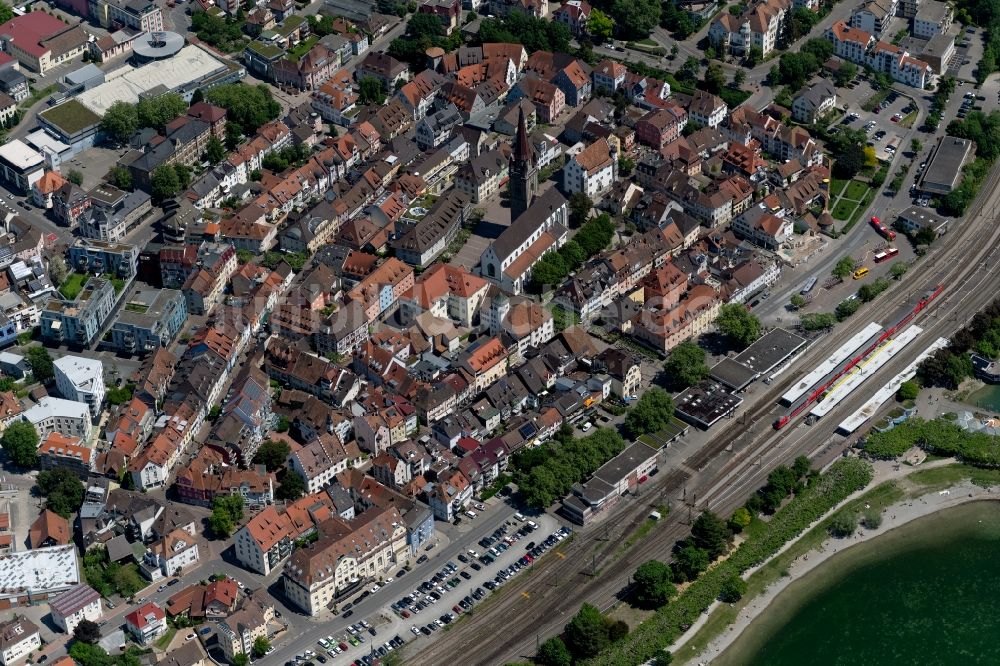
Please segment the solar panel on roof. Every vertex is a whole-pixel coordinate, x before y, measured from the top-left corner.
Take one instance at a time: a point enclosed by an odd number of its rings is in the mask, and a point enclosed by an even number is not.
[[[519,434],[524,438],[527,439],[533,436],[537,433],[537,429],[533,423],[529,422],[521,426],[518,430]]]

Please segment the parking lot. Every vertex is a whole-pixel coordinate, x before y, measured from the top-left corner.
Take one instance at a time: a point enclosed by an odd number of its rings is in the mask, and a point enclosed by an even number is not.
[[[414,640],[434,640],[444,627],[454,622],[523,570],[531,566],[535,560],[554,549],[571,534],[572,530],[562,527],[548,514],[529,520],[518,514],[481,539],[475,549],[469,549],[443,564],[433,575],[413,581],[415,588],[391,603],[384,614],[373,615],[357,621],[340,634],[331,634],[318,642],[319,649],[310,649],[299,654],[284,666],[308,666],[315,660],[323,665],[332,659],[335,664],[353,664],[369,666],[378,658]],[[341,617],[352,617],[352,609],[346,607]],[[425,554],[418,559],[417,565],[425,563],[429,557]]]

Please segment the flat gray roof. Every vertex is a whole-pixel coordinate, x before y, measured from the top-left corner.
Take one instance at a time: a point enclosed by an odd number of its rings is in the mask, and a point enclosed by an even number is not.
[[[962,167],[971,158],[974,144],[971,140],[950,136],[944,136],[939,141],[929,164],[919,186],[922,191],[940,194],[950,193],[957,185],[962,175]]]
[[[658,454],[656,449],[642,442],[635,442],[596,471],[592,480],[600,480],[614,487],[641,465]]]
[[[807,343],[806,339],[782,328],[775,328],[767,333],[740,354],[736,356],[734,360],[760,375],[765,374],[781,363]]]
[[[711,378],[720,382],[730,388],[738,391],[743,389],[758,377],[758,373],[741,363],[732,358],[725,358],[711,368],[710,374]]]
[[[705,381],[689,388],[674,398],[676,412],[679,417],[700,427],[709,428],[722,418],[737,408],[744,400],[732,393],[720,383]]]

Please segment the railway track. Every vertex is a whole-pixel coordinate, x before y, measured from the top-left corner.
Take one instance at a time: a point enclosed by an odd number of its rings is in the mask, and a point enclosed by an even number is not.
[[[791,423],[778,432],[771,428],[772,417],[781,411],[776,401],[795,380],[797,373],[820,362],[830,348],[851,335],[846,328],[829,335],[822,345],[814,345],[795,362],[798,370],[782,374],[743,415],[730,421],[713,441],[687,458],[680,469],[665,474],[638,500],[633,500],[607,521],[614,521],[610,528],[600,526],[579,532],[560,557],[550,556],[537,564],[532,576],[514,580],[503,588],[502,596],[421,652],[409,656],[407,662],[418,666],[446,663],[461,653],[470,664],[497,664],[534,655],[537,642],[557,633],[584,601],[606,608],[615,602],[626,585],[629,572],[651,558],[668,559],[671,545],[688,534],[687,511],[672,511],[651,535],[615,558],[622,541],[643,521],[649,509],[665,497],[679,501],[685,488],[697,502],[694,512],[709,508],[724,516],[743,503],[748,495],[762,485],[773,468],[800,455],[811,455],[816,463],[825,464],[840,455],[852,441],[833,434],[840,419],[863,404],[868,393],[906,366],[934,338],[951,335],[995,296],[1000,285],[1000,226],[996,225],[1000,190],[1000,168],[993,168],[963,226],[949,234],[941,247],[875,301],[861,308],[852,321],[863,321],[936,283],[946,286],[934,306],[913,319],[925,329],[912,344],[867,381],[864,390],[847,398],[814,427]]]

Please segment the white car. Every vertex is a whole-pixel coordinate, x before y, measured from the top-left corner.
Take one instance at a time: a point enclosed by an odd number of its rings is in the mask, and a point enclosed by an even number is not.
[[[414,625],[415,626],[411,626],[411,632],[415,635],[419,635],[420,633],[419,629]]]
[[[471,519],[475,519],[477,517],[476,513],[470,510],[471,511],[466,511],[465,514],[467,516]]]
[[[373,593],[377,592],[380,588],[381,587],[377,584],[376,584],[371,588],[370,592]]]

